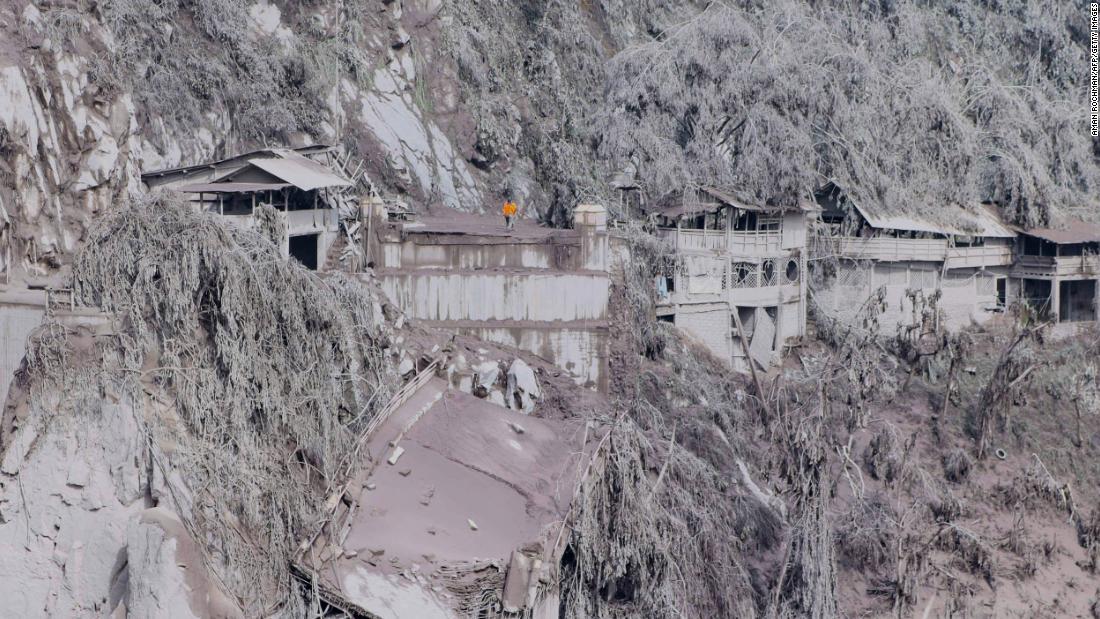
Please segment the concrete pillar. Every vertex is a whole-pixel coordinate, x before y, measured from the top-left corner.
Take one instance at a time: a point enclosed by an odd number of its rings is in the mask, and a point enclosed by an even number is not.
[[[607,210],[601,205],[581,204],[574,209],[574,228],[580,232],[582,256],[580,268],[587,270],[607,271],[609,259],[609,244],[607,230]]]
[[[1060,312],[1060,280],[1056,277],[1051,280],[1050,304],[1051,302],[1051,313],[1056,323],[1061,321]]]

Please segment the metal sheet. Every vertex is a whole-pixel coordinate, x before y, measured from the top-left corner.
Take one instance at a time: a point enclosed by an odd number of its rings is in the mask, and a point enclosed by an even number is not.
[[[141,176],[144,182],[165,177],[171,177],[190,174],[198,170],[213,168],[221,170],[238,168],[248,159],[263,155],[269,155],[276,154],[281,151],[289,151],[299,156],[319,154],[335,149],[335,147],[323,144],[318,144],[292,149],[262,149],[251,151],[223,159],[193,165],[143,172]]]
[[[776,331],[775,325],[771,318],[764,309],[758,308],[755,313],[755,324],[752,339],[749,346],[749,356],[764,368],[770,368]]]
[[[313,190],[328,187],[343,187],[352,186],[351,182],[337,175],[326,167],[305,157],[296,156],[289,158],[257,158],[247,160],[250,164],[274,176],[303,190]]]
[[[855,207],[871,226],[876,228],[942,234],[947,235],[1009,238],[1016,236],[1009,227],[1003,223],[997,215],[983,205],[968,207],[959,205],[953,215],[958,223],[946,224],[916,215],[904,215],[884,213],[877,209],[854,203]]]
[[[262,183],[244,183],[225,182],[221,183],[200,183],[183,186],[178,190],[184,193],[250,193],[264,191],[277,191],[291,186],[290,184]]]
[[[1100,242],[1100,226],[1077,220],[1064,221],[1065,229],[1036,228],[1021,230],[1023,234],[1043,239],[1056,244],[1071,244],[1095,242]]]

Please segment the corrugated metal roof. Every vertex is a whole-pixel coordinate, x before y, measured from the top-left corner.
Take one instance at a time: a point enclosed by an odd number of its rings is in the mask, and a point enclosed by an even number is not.
[[[774,207],[750,204],[740,200],[735,196],[728,192],[714,187],[704,187],[700,189],[705,193],[713,197],[727,205],[743,210],[759,212],[777,211],[782,209]]]
[[[260,155],[275,154],[281,151],[291,152],[298,156],[303,156],[302,153],[311,154],[319,154],[334,149],[332,145],[316,144],[292,149],[277,149],[265,148],[243,153],[219,160],[198,164],[145,172],[141,175],[143,180],[168,176],[187,174],[197,170],[212,168],[221,168],[243,159],[246,160]]]
[[[293,156],[285,156],[281,158],[259,158],[249,159],[248,163],[257,167],[274,176],[303,190],[313,190],[328,187],[343,187],[352,186],[351,182],[337,175],[323,165],[292,152]]]
[[[918,216],[886,214],[856,203],[852,203],[871,226],[876,228],[952,235],[1009,238],[1015,236],[1014,232],[1002,222],[996,214],[982,205],[972,207],[958,206],[958,210],[954,215],[958,220],[958,224],[946,224]]]
[[[1080,220],[1069,220],[1064,222],[1066,229],[1037,228],[1020,230],[1023,234],[1043,239],[1056,244],[1073,244],[1095,242],[1100,242],[1100,227]]]
[[[200,183],[183,186],[178,190],[184,193],[248,193],[264,191],[277,191],[293,186],[288,183],[261,183],[239,182],[217,182],[213,183]]]

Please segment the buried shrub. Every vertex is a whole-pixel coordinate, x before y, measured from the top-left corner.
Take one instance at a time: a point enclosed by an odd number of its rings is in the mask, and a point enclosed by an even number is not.
[[[960,483],[968,479],[972,466],[972,461],[966,452],[961,449],[955,449],[943,457],[943,461],[944,475],[947,480],[954,483]]]
[[[893,508],[881,494],[872,494],[861,502],[853,502],[846,513],[837,520],[835,533],[838,561],[843,567],[863,572],[872,572],[880,570],[894,559],[897,533],[896,528],[897,518]]]

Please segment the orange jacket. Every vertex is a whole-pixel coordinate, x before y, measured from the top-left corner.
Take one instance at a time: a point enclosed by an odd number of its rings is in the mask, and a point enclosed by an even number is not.
[[[514,202],[506,201],[503,206],[502,211],[504,216],[510,217],[515,215],[517,211],[517,206]]]

